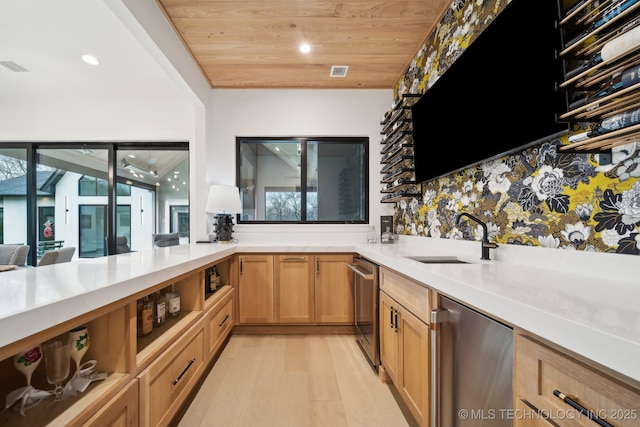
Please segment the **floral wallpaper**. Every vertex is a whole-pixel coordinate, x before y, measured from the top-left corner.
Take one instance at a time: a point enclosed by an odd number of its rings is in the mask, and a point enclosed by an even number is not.
[[[459,213],[468,212],[487,223],[490,241],[497,243],[640,255],[640,140],[613,149],[611,164],[600,166],[597,154],[569,154],[556,149],[567,142],[564,137],[420,185],[422,197],[400,202],[396,205],[394,219],[395,231],[400,234],[446,238],[481,239],[482,227],[471,221],[454,222]],[[509,2],[502,0],[454,0],[445,15],[396,86],[396,96],[406,93],[423,94],[472,41]]]

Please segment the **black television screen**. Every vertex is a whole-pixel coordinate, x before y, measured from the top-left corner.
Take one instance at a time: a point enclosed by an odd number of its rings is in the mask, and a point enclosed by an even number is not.
[[[412,117],[416,182],[424,182],[559,135],[569,130],[569,124],[556,121],[556,116],[567,110],[567,98],[565,93],[556,90],[556,83],[562,82],[563,70],[561,60],[555,57],[560,47],[560,35],[556,25],[558,18],[558,3],[554,0],[513,0],[509,4],[427,91],[412,108]]]

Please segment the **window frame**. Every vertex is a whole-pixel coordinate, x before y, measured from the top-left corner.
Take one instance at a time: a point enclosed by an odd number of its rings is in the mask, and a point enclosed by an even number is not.
[[[239,188],[242,181],[241,172],[241,163],[242,157],[241,146],[243,142],[252,143],[265,143],[270,141],[299,143],[301,146],[301,177],[300,184],[301,205],[305,208],[304,213],[301,213],[301,220],[282,221],[266,220],[243,220],[241,213],[236,215],[236,224],[272,224],[369,224],[369,204],[369,146],[370,142],[369,137],[364,136],[358,137],[290,137],[236,137],[236,184]],[[361,144],[363,152],[362,165],[362,192],[363,218],[359,220],[308,220],[306,214],[307,200],[306,196],[308,192],[306,166],[307,168],[307,143],[333,144]],[[317,192],[317,187],[310,187],[315,188]]]

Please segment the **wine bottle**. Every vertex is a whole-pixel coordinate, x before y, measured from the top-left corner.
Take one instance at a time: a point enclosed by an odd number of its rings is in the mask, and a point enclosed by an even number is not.
[[[623,89],[638,83],[640,80],[640,65],[635,65],[613,77],[607,84],[602,87],[594,94],[583,98],[570,104],[568,110],[572,110],[594,102],[601,98],[615,93]]]
[[[564,17],[568,16],[572,14],[580,8],[586,3],[592,1],[590,0],[582,0],[580,1],[579,1],[573,6],[564,13]],[[586,7],[583,12],[579,15],[582,16],[586,10]]]
[[[620,0],[602,12],[600,17],[587,28],[577,36],[573,38],[565,44],[564,48],[567,49],[582,40],[607,23],[627,10],[640,0]]]
[[[640,123],[640,108],[617,114],[607,118],[598,123],[595,128],[589,131],[574,135],[569,136],[569,142],[579,142],[594,137],[631,126]]]
[[[593,55],[588,60],[584,61],[577,67],[569,71],[565,75],[565,79],[568,80],[579,74],[584,71],[604,61],[603,60],[601,53],[597,53]]]
[[[601,55],[604,61],[608,61],[623,52],[633,50],[640,45],[640,26],[632,29],[616,37],[604,45],[601,51]]]
[[[166,302],[165,297],[157,290],[154,295],[154,326],[160,326],[164,324],[166,319]]]
[[[178,317],[180,313],[180,297],[179,293],[175,291],[175,286],[173,283],[172,286],[171,291],[166,293],[166,304],[168,311],[168,315],[171,317]]]
[[[603,62],[606,63],[620,54],[624,52],[630,51],[640,47],[640,25],[612,39],[603,46],[600,52],[593,55],[589,59],[579,66],[566,73],[565,77],[567,80],[591,67]]]
[[[142,336],[147,335],[151,333],[153,329],[153,315],[154,307],[153,302],[147,295],[141,299],[137,301],[137,332],[138,336]]]

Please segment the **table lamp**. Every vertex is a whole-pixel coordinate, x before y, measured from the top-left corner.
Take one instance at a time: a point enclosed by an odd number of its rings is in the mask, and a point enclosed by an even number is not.
[[[216,220],[214,226],[216,235],[215,240],[219,243],[228,243],[232,242],[233,225],[232,214],[241,213],[241,204],[239,192],[239,188],[234,186],[226,185],[212,185],[209,189],[208,197],[206,207],[206,212],[215,214]]]

